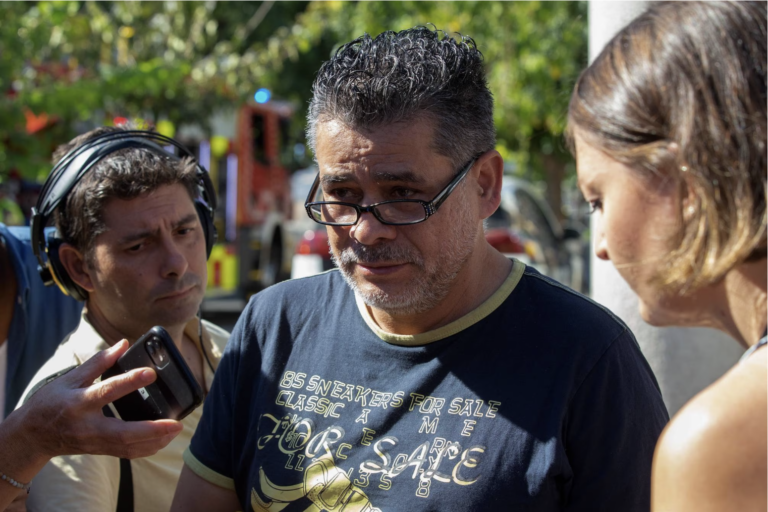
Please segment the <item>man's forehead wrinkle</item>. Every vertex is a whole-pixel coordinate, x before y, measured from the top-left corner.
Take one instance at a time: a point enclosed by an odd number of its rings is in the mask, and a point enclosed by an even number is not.
[[[407,148],[410,141],[399,139],[395,137],[380,137],[382,133],[392,130],[398,131],[406,129],[414,123],[406,122],[379,124],[369,127],[351,126],[337,119],[327,121],[324,121],[317,133],[339,144],[335,147],[347,146],[347,158],[358,158],[370,155],[375,156],[382,152],[398,152],[403,148]],[[426,121],[431,123],[429,119],[425,118]]]
[[[148,237],[156,233],[158,229],[144,229],[131,232],[119,238],[119,243],[122,244],[128,243],[136,240]]]
[[[354,158],[344,157],[341,161],[331,162],[325,162],[320,165],[320,184],[328,184],[355,181],[357,180],[357,173],[356,171],[361,163],[356,162]]]
[[[377,170],[366,166],[362,169],[357,170],[347,169],[336,171],[327,171],[321,174],[320,179],[321,184],[326,185],[349,182],[355,182],[360,180],[361,173],[369,175],[372,180],[378,183],[385,182],[402,182],[419,184],[425,182],[424,178],[418,173],[407,167],[403,167],[403,170],[390,169],[384,170]]]
[[[320,183],[324,186],[341,183],[375,182],[381,186],[399,183],[423,184],[432,181],[433,170],[446,167],[445,157],[432,149],[430,143],[433,139],[433,126],[428,118],[420,117],[409,123],[401,123],[378,125],[374,128],[353,127],[336,120],[325,121],[319,125],[317,152],[320,174]],[[451,168],[446,173],[451,174]]]
[[[159,234],[161,226],[140,226],[120,237],[120,242],[124,243]],[[197,214],[195,211],[194,213],[190,213],[179,219],[174,220],[170,222],[172,230],[192,222],[197,218]]]
[[[180,219],[174,222],[173,225],[175,227],[179,227],[183,225],[188,224],[194,221],[197,217],[197,213],[195,211],[194,213],[190,213],[186,215]]]

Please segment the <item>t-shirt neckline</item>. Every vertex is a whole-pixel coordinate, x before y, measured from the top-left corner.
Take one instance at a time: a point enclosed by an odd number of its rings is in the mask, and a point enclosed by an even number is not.
[[[492,295],[476,308],[465,315],[444,326],[426,332],[413,335],[403,335],[390,333],[383,330],[377,325],[361,297],[355,294],[355,299],[359,312],[368,326],[379,338],[388,343],[394,345],[415,347],[430,344],[458,333],[481,321],[494,311],[508,298],[519,282],[525,270],[525,265],[518,260],[512,258],[513,266],[509,275],[501,285]]]

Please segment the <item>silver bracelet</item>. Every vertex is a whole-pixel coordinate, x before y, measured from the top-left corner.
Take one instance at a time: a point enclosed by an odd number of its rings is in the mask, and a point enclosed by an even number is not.
[[[29,494],[31,488],[31,484],[25,484],[18,481],[1,472],[0,473],[0,479],[19,489],[26,490],[27,494]]]

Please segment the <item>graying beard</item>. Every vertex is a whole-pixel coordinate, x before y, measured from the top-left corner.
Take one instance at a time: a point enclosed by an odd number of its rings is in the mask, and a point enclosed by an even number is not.
[[[429,273],[421,259],[414,263],[421,269],[421,274],[407,291],[399,297],[394,298],[381,291],[363,292],[352,276],[345,269],[344,263],[350,263],[362,260],[371,263],[379,261],[396,261],[405,259],[412,260],[414,255],[409,251],[395,246],[383,245],[379,247],[359,245],[345,249],[338,259],[331,248],[331,259],[339,269],[345,281],[355,294],[361,298],[366,305],[383,311],[393,316],[403,316],[419,314],[434,308],[446,297],[452,284],[471,255],[477,228],[466,221],[468,214],[464,194],[464,187],[461,187],[457,198],[463,206],[457,214],[462,224],[456,233],[452,233],[450,239],[445,239],[442,261],[457,262],[454,268],[446,275],[438,271]]]

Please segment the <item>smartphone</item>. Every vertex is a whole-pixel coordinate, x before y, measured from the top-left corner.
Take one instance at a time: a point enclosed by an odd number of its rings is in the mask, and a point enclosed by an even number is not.
[[[123,421],[137,421],[166,419],[181,420],[202,404],[203,396],[201,388],[176,347],[171,337],[163,327],[155,326],[135,342],[117,361],[113,366],[102,375],[103,380],[137,368],[150,367],[158,374],[156,380],[151,384],[114,401],[113,404]]]

